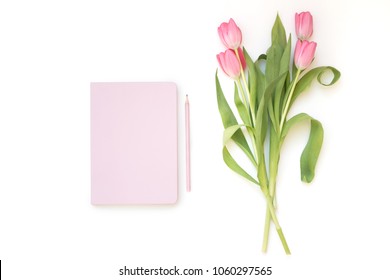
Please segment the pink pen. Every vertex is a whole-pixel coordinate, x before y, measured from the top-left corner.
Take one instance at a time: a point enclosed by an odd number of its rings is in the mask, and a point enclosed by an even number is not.
[[[185,108],[185,116],[186,136],[186,186],[187,192],[191,192],[191,183],[190,164],[190,109],[188,95],[186,95]]]

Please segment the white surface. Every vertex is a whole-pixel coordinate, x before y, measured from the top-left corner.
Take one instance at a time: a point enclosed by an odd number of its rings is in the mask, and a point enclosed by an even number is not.
[[[388,90],[389,2],[385,0],[359,1],[169,1],[2,1],[0,5],[0,252],[3,279],[119,279],[118,270],[125,265],[129,267],[195,267],[210,269],[214,266],[272,266],[274,273],[269,279],[389,279],[388,260],[390,228],[389,221],[390,205],[388,111],[390,98]],[[231,172],[224,164],[221,155],[222,127],[216,104],[214,75],[217,65],[215,54],[223,50],[216,31],[220,23],[233,17],[244,33],[244,44],[253,57],[266,50],[270,43],[270,30],[278,10],[287,30],[293,32],[295,11],[310,10],[314,16],[315,31],[313,39],[318,42],[316,66],[328,64],[339,68],[343,75],[338,84],[330,88],[314,85],[308,94],[304,94],[294,108],[296,112],[304,111],[321,120],[325,129],[325,138],[315,180],[310,186],[301,183],[299,177],[299,156],[308,135],[304,125],[289,136],[281,160],[278,187],[279,217],[292,251],[292,257],[285,257],[276,234],[272,230],[268,255],[261,254],[261,246],[265,208],[262,196],[256,188]],[[178,84],[181,122],[179,128],[180,193],[178,204],[166,207],[94,207],[90,205],[89,86],[90,81],[174,81]],[[184,94],[190,94],[192,135],[192,193],[185,193]],[[230,81],[221,77],[227,96],[232,88]]]

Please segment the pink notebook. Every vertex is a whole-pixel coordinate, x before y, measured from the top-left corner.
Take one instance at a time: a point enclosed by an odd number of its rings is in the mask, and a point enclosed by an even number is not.
[[[139,204],[166,204],[175,203],[177,198],[177,92],[175,83],[161,82],[154,83],[91,83],[91,202],[96,205]]]

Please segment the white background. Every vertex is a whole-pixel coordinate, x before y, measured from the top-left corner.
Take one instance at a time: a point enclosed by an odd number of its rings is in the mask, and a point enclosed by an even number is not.
[[[390,2],[385,0],[357,1],[330,0],[326,1],[181,1],[177,0],[151,1],[12,1],[0,2],[0,255],[3,279],[125,279],[117,274],[122,266],[201,268],[210,269],[214,266],[272,266],[274,274],[266,279],[390,279],[388,268],[390,195],[389,164],[389,54]],[[287,139],[282,155],[278,180],[279,218],[292,252],[292,256],[285,256],[273,227],[268,254],[261,253],[265,206],[260,190],[226,168],[221,156],[222,128],[216,102],[214,76],[217,65],[215,55],[224,49],[218,38],[217,28],[221,22],[233,17],[243,31],[243,43],[253,58],[266,51],[270,43],[270,30],[278,11],[287,31],[294,33],[294,13],[307,10],[314,15],[314,39],[318,44],[314,66],[329,65],[337,67],[342,73],[340,81],[332,87],[326,88],[316,84],[296,102],[294,112],[306,112],[322,121],[325,131],[325,138],[315,180],[309,185],[300,182],[299,157],[308,135],[308,126],[297,127]],[[90,170],[89,83],[93,81],[173,81],[177,83],[179,94],[179,163],[179,200],[175,206],[95,207],[90,205]],[[190,95],[192,119],[192,158],[193,192],[185,193],[184,94]],[[227,99],[232,100],[232,82],[220,74]],[[213,276],[191,277],[210,280]],[[237,279],[259,278],[242,276]]]

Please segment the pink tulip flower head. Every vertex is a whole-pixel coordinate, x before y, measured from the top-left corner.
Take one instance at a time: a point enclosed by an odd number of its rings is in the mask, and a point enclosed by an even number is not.
[[[234,50],[241,46],[242,38],[242,34],[240,28],[238,27],[233,19],[230,19],[228,23],[224,22],[219,26],[218,31],[219,36],[222,42],[228,49],[232,49]]]
[[[310,12],[303,12],[299,14],[297,12],[295,15],[295,26],[297,37],[301,40],[306,40],[310,38],[313,32],[313,18]]]
[[[240,75],[240,63],[235,54],[233,50],[229,49],[217,55],[217,59],[221,69],[222,69],[224,73],[233,79],[237,79]]]
[[[296,66],[299,70],[303,70],[307,68],[311,63],[313,61],[317,43],[304,40],[305,41],[298,40],[295,48],[294,57],[294,61]]]

